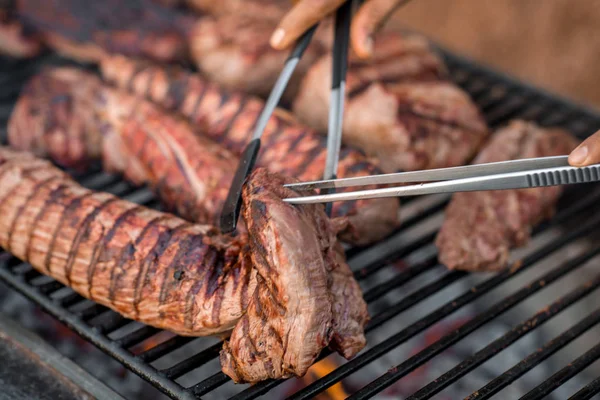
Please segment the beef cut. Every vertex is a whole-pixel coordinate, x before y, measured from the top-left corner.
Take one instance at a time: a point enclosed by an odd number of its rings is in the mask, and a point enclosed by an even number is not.
[[[401,36],[395,33],[387,33],[377,36],[373,60],[365,61],[351,55],[347,77],[346,101],[343,125],[343,143],[359,149],[378,160],[383,171],[389,173],[401,170],[414,170],[464,165],[474,156],[488,134],[487,126],[481,114],[466,93],[448,80],[446,68],[442,60],[432,51],[428,42],[419,36]],[[323,134],[327,132],[328,115],[331,81],[331,55],[326,55],[313,65],[304,77],[292,108],[299,119]]]
[[[264,379],[303,375],[324,346],[330,345],[346,357],[351,357],[365,345],[364,328],[368,318],[366,306],[357,284],[340,254],[335,229],[326,217],[322,206],[293,206],[281,201],[284,178],[259,169],[250,177],[244,195],[243,215],[252,232],[250,241],[246,235],[237,238],[220,234],[213,226],[196,224],[119,199],[107,193],[97,193],[79,186],[64,172],[31,154],[0,147],[0,246],[44,273],[71,287],[83,296],[113,309],[126,317],[183,335],[200,336],[233,331],[231,339],[223,346],[222,369],[237,382],[256,382]],[[245,333],[248,337],[239,339],[239,332]]]
[[[66,174],[46,161],[27,153],[0,147],[0,246],[22,260],[31,263],[38,271],[51,276],[83,296],[113,309],[126,317],[180,334],[198,336],[230,331],[246,309],[256,286],[256,274],[250,254],[251,250],[246,238],[234,238],[221,235],[211,226],[193,224],[171,215],[152,210],[117,198],[107,193],[95,193],[78,185]]]
[[[233,330],[230,340],[224,344],[221,354],[221,361],[224,372],[238,382],[244,381],[249,382],[271,378],[303,375],[318,355],[321,349],[329,343],[336,329],[332,317],[336,312],[343,316],[342,321],[353,321],[355,330],[346,331],[353,338],[359,337],[360,344],[348,348],[353,354],[364,346],[364,326],[367,321],[367,312],[364,303],[343,310],[335,309],[335,296],[360,295],[360,289],[353,279],[345,279],[351,284],[348,291],[342,285],[332,297],[330,288],[339,282],[330,275],[337,272],[344,274],[348,267],[340,263],[334,229],[329,225],[322,205],[307,207],[296,207],[282,202],[281,198],[296,194],[282,186],[291,180],[258,169],[252,176],[243,193],[245,207],[243,217],[247,224],[250,241],[253,248],[252,260],[259,274],[259,287],[254,293],[247,310]]]
[[[119,90],[107,87],[93,74],[74,68],[58,68],[47,70],[33,78],[24,89],[9,120],[8,135],[11,146],[21,150],[29,150],[40,156],[49,157],[65,167],[82,167],[101,157],[105,171],[122,173],[127,179],[136,184],[149,184],[159,196],[164,205],[186,219],[202,223],[216,223],[233,177],[232,165],[236,165],[238,158],[211,140],[195,134],[189,122],[164,112],[156,105]]]
[[[436,239],[440,262],[451,269],[478,271],[498,270],[506,266],[511,248],[525,245],[530,237],[531,229],[540,222],[553,214],[555,205],[562,191],[560,185],[541,188],[455,193],[446,211],[445,219]],[[515,120],[495,133],[473,163],[485,163],[527,158],[566,155],[577,146],[577,140],[566,131],[556,128],[542,128],[532,123],[519,120]]]
[[[101,66],[103,78],[109,82],[145,97],[170,110],[177,111],[188,118],[193,125],[199,127],[198,131],[226,147],[236,154],[240,154],[251,136],[253,127],[264,105],[263,100],[237,92],[229,92],[195,74],[186,71],[180,68],[167,68],[150,63],[135,61],[119,55],[103,59]],[[289,113],[278,108],[270,119],[263,135],[258,164],[271,170],[306,181],[322,178],[326,155],[326,139],[314,131],[301,124]],[[344,239],[353,243],[364,244],[381,239],[399,224],[397,199],[387,198],[334,203],[333,216],[348,216],[349,225],[343,235]],[[338,176],[343,177],[365,176],[380,173],[374,164],[375,160],[368,159],[358,152],[349,148],[343,148],[339,159]]]

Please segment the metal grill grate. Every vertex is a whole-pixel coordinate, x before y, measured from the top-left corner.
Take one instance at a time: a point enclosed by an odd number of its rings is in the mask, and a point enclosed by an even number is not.
[[[446,271],[437,261],[433,241],[449,196],[433,196],[411,199],[404,208],[403,225],[386,240],[367,248],[352,248],[347,251],[349,261],[369,303],[372,318],[367,328],[369,347],[352,360],[341,365],[326,375],[289,395],[293,399],[310,399],[337,383],[377,363],[384,363],[387,372],[356,387],[350,399],[371,398],[410,374],[414,374],[431,360],[457,345],[473,343],[473,349],[439,377],[405,396],[411,399],[425,399],[433,397],[497,356],[511,351],[513,345],[534,332],[600,287],[600,274],[591,273],[588,280],[583,272],[600,254],[600,248],[586,238],[600,231],[600,216],[594,208],[600,199],[600,186],[588,185],[567,191],[554,218],[535,229],[532,243],[517,254],[523,257],[501,273],[472,275],[457,271]],[[284,381],[266,381],[250,387],[243,385],[233,386],[218,368],[217,358],[222,344],[211,341],[171,365],[159,367],[157,362],[200,339],[174,336],[151,346],[140,353],[131,350],[160,333],[157,329],[134,323],[103,307],[88,301],[53,280],[40,280],[40,274],[7,253],[0,253],[0,278],[76,332],[172,398],[198,398],[211,395],[225,385],[231,385],[234,399],[253,399],[280,387]],[[582,138],[600,129],[600,115],[573,104],[444,52],[454,80],[471,94],[493,128],[517,117],[536,121],[542,125],[560,125]],[[472,399],[490,398],[522,377],[600,323],[600,308],[560,329],[560,334],[536,343],[510,367],[488,375],[482,388],[468,387]],[[40,62],[4,61],[0,65],[0,125],[5,127],[12,106],[24,81],[42,65],[65,62],[50,56]],[[592,345],[562,364],[550,378],[543,377],[525,391],[525,400],[545,397],[600,358],[600,345]],[[158,203],[147,189],[134,188],[116,177],[98,171],[75,177],[86,187],[109,192],[138,203],[158,208]],[[387,358],[398,348],[425,335],[449,317],[468,308],[474,312],[464,322],[444,333],[420,350],[401,358]],[[518,325],[511,316],[509,328],[480,345],[474,345],[472,335],[488,330],[484,327],[503,318],[514,310],[521,311]],[[588,399],[600,392],[600,381],[588,379],[573,391],[573,399]],[[524,304],[543,292],[549,300],[541,311],[530,313]],[[209,371],[202,379],[188,382],[185,374],[202,367]],[[567,282],[573,271],[584,278],[570,287]],[[399,321],[401,315],[413,316],[409,324]],[[326,349],[319,359],[331,356]],[[133,326],[125,334],[118,332]]]

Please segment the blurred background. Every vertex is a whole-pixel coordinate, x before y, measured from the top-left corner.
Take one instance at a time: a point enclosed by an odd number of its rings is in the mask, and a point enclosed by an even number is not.
[[[536,85],[567,96],[576,101],[600,108],[600,79],[597,75],[600,71],[600,1],[594,0],[413,0],[396,13],[395,19],[407,27],[423,32],[439,43],[454,51],[495,67]]]

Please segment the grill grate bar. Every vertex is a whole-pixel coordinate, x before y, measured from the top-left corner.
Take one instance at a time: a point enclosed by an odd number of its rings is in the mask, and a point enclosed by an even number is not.
[[[392,262],[403,257],[431,243],[431,242],[435,237],[437,233],[436,231],[424,235],[414,241],[400,247],[390,255],[385,257],[383,260],[377,260],[369,265],[354,272],[355,279],[362,279],[371,275],[386,267]]]
[[[140,328],[114,341],[124,348],[129,348],[149,338],[162,330],[149,326],[145,325]]]
[[[471,290],[447,303],[385,341],[360,354],[349,362],[339,367],[334,371],[300,390],[289,399],[305,399],[310,398],[331,386],[352,373],[380,357],[407,340],[498,286],[507,280],[523,271],[553,251],[590,231],[595,227],[588,225],[560,238],[556,242],[548,244],[527,258],[519,268],[512,268],[503,270],[493,277],[476,286]],[[559,222],[562,218],[567,218],[581,206],[577,204],[558,215],[549,223],[544,225],[544,229]],[[457,279],[468,274],[461,271],[452,271],[440,279],[448,279],[453,282],[452,278]],[[242,393],[250,391],[257,391],[262,384],[258,384]],[[370,326],[376,320],[377,316],[371,320]],[[383,313],[391,312],[392,306]],[[241,399],[246,397],[237,397]]]
[[[149,349],[142,353],[138,355],[139,359],[146,362],[152,362],[165,355],[183,346],[191,341],[196,338],[192,337],[188,337],[176,336],[161,343],[154,347]]]
[[[600,359],[600,342],[581,356],[553,375],[544,382],[523,396],[520,400],[532,400],[545,398],[546,396],[597,360]],[[596,322],[600,321],[600,309],[593,314],[596,316]]]
[[[433,344],[392,369],[348,398],[355,399],[371,397],[446,349],[483,325],[506,311],[552,282],[581,265],[573,262],[569,262],[545,275],[542,279],[534,281],[517,292],[492,306],[456,330],[437,341]],[[493,277],[472,289],[466,296],[474,292],[480,294],[480,285],[485,292],[498,285],[489,285],[496,280],[504,281],[512,275],[524,270],[547,256],[566,244],[598,228],[600,224],[600,218],[594,218],[593,223],[589,223],[560,238],[554,243],[550,243],[526,258],[521,265],[516,265]],[[399,340],[391,338],[380,345],[390,346],[387,342],[395,344]]]
[[[534,329],[543,324],[562,311],[600,287],[600,274],[595,279],[581,286],[542,310],[538,312],[530,318],[515,327],[510,331],[458,365],[412,395],[407,400],[427,399],[433,396],[503,350]],[[600,253],[600,247],[587,254],[583,259],[576,260],[581,264]]]
[[[600,308],[569,329],[545,344],[545,345],[530,355],[479,390],[467,397],[468,400],[479,400],[488,399],[513,382],[544,360],[568,344],[589,329],[600,322]]]
[[[590,399],[597,394],[600,393],[600,377],[594,380],[584,387],[571,397],[567,400],[586,400]]]
[[[191,393],[197,398],[219,387],[228,382],[231,379],[222,372],[220,371],[210,377],[197,384],[190,388]],[[270,380],[262,383],[265,384],[272,383],[277,381]]]
[[[411,280],[424,273],[431,270],[435,267],[440,265],[437,260],[436,256],[434,255],[423,262],[407,268],[386,282],[373,288],[367,292],[364,293],[363,297],[365,301],[369,303],[379,298],[395,288],[396,288],[407,283]]]
[[[52,301],[46,296],[37,291],[30,290],[28,284],[14,275],[6,268],[0,266],[0,278],[17,290],[22,293],[48,313],[54,316],[60,321],[64,323],[75,332],[85,339],[93,343],[101,350],[109,354],[115,359],[170,397],[180,399],[193,399],[193,396],[177,383],[159,374],[157,370],[150,365],[134,357],[127,351],[115,345],[113,341],[107,337],[99,333],[95,328],[83,323],[78,316],[66,310],[56,303]]]
[[[173,366],[160,371],[168,377],[168,378],[175,379],[196,368],[217,357],[223,345],[223,342],[218,342],[199,353],[178,363]]]
[[[46,295],[48,295],[57,291],[64,287],[60,282],[56,281],[53,281],[37,286],[37,289],[42,293]]]

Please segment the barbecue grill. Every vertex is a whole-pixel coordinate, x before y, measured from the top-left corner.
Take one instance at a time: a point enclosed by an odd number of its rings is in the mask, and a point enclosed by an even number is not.
[[[572,350],[524,391],[526,399],[544,398],[575,376],[580,382],[569,394],[574,399],[589,399],[600,392],[600,379],[585,374],[585,370],[600,358],[600,342],[592,337],[582,344],[580,339],[600,323],[600,308],[573,315],[567,310],[600,287],[600,269],[593,270],[600,260],[600,247],[589,238],[600,231],[600,187],[595,183],[567,189],[553,218],[535,229],[532,243],[516,252],[512,264],[502,272],[491,274],[469,274],[459,271],[447,271],[437,261],[433,241],[449,196],[427,196],[403,200],[403,225],[385,240],[368,247],[347,249],[348,259],[370,305],[371,320],[367,328],[368,347],[352,360],[340,364],[332,371],[289,395],[293,399],[311,399],[335,384],[364,370],[374,363],[383,363],[388,370],[352,389],[346,387],[352,399],[371,398],[392,388],[410,374],[413,378],[422,367],[436,362],[435,357],[449,350],[464,349],[455,353],[457,363],[440,372],[440,377],[402,396],[412,399],[432,398],[453,385],[460,384],[464,393],[474,399],[487,399],[500,392],[532,370],[552,360],[551,356],[565,348]],[[228,385],[235,399],[250,399],[272,395],[287,381],[267,381],[252,386],[234,385],[219,369],[217,360],[221,344],[213,339],[172,337],[135,352],[130,349],[151,340],[160,330],[132,322],[105,308],[84,299],[56,281],[46,278],[5,252],[0,252],[0,277],[10,286],[84,338],[171,398],[188,399],[217,396],[222,387]],[[470,93],[493,128],[513,118],[533,120],[543,126],[559,125],[582,138],[600,129],[600,114],[507,77],[440,49],[449,67],[453,80]],[[34,61],[1,60],[0,69],[0,115],[3,129],[21,87],[29,77],[43,66],[68,62],[50,54]],[[96,168],[91,172],[73,174],[79,182],[92,189],[107,191],[132,201],[154,207],[160,207],[148,189],[134,187]],[[460,322],[414,352],[395,357],[398,348],[427,336],[436,326],[466,309],[472,310]],[[486,377],[482,383],[469,374],[507,354],[513,354],[508,367]],[[512,348],[537,333],[545,322],[560,324],[554,337],[536,336],[515,359]],[[172,365],[162,367],[156,362],[195,341],[206,343],[198,351],[188,352]],[[201,380],[186,379],[189,373],[200,368],[208,371]],[[318,358],[334,357],[328,349]],[[492,337],[480,334],[494,330]],[[4,128],[0,137],[6,141]]]

